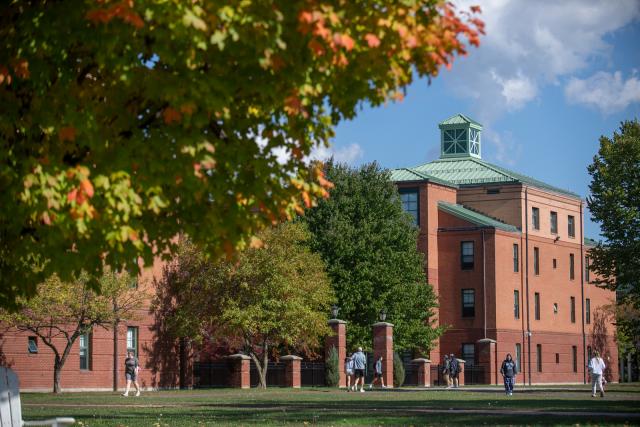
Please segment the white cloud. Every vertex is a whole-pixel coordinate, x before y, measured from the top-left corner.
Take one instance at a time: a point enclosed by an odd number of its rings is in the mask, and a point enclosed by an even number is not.
[[[636,102],[640,102],[640,81],[635,74],[624,81],[621,72],[618,71],[614,73],[598,72],[586,79],[571,78],[565,88],[565,96],[570,103],[577,104],[581,104],[599,109],[604,114],[608,114],[623,110],[632,103]]]
[[[494,81],[502,87],[501,93],[505,100],[508,110],[516,110],[535,98],[537,93],[537,89],[534,83],[527,77],[523,75],[519,70],[516,77],[505,79],[498,75],[495,70],[491,70],[491,75]]]
[[[343,163],[352,164],[363,157],[364,152],[361,146],[355,142],[347,146],[338,148],[318,146],[313,149],[309,157],[313,160],[320,160],[325,161],[332,157],[333,157],[336,162]]]

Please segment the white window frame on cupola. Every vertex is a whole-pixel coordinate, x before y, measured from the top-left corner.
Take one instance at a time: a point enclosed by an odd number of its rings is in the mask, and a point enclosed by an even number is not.
[[[472,157],[481,159],[481,134],[482,128],[471,124],[460,124],[456,125],[447,125],[441,126],[441,158],[456,157]]]

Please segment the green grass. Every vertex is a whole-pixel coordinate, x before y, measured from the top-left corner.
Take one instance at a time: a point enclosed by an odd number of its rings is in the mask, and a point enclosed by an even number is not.
[[[605,398],[590,398],[589,386],[570,386],[571,390],[560,388],[542,388],[518,389],[513,397],[504,396],[499,387],[481,391],[448,391],[440,389],[417,391],[403,389],[385,392],[353,393],[324,388],[295,390],[279,388],[264,390],[236,390],[232,389],[146,392],[139,398],[126,398],[114,393],[69,393],[56,396],[51,394],[22,394],[23,418],[31,420],[57,416],[72,416],[84,426],[158,426],[270,425],[454,425],[640,425],[640,385],[611,385]]]

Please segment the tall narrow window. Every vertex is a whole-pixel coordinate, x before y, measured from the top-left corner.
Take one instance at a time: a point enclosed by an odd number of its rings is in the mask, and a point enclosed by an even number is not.
[[[575,220],[574,216],[569,215],[568,218],[568,233],[569,237],[574,238],[575,236]]]
[[[541,344],[537,344],[536,347],[536,358],[537,370],[538,372],[542,372],[542,346]]]
[[[518,244],[513,244],[513,271],[518,273],[519,269],[519,248]]]
[[[514,317],[515,319],[519,319],[520,317],[520,311],[519,296],[519,292],[518,290],[514,290]]]
[[[551,211],[550,214],[550,231],[553,235],[558,233],[558,229],[557,212]]]
[[[569,270],[570,280],[574,280],[575,278],[575,261],[574,254],[571,253],[569,257]]]
[[[587,346],[587,359],[589,360],[591,359],[593,355],[592,352],[592,348],[591,346]]]
[[[34,354],[38,353],[37,337],[33,336],[29,336],[28,339],[28,352],[32,354]]]
[[[521,353],[522,355],[521,345],[520,343],[516,343],[515,348],[515,352],[516,356],[515,358],[517,370],[519,372],[521,372]]]
[[[534,251],[533,255],[534,255],[533,263],[534,273],[535,275],[539,275],[540,274],[540,270],[539,249],[538,247],[534,247]]]
[[[586,324],[590,324],[591,323],[590,312],[590,300],[588,297],[585,301],[585,322]]]
[[[91,354],[90,353],[90,338],[91,334],[88,332],[79,336],[79,352],[80,370],[91,370],[90,358]]]
[[[571,296],[573,297],[570,297],[570,302],[571,308],[570,313],[571,322],[574,323],[575,323],[576,319],[575,312],[575,297]]]
[[[466,366],[474,365],[475,363],[475,344],[471,343],[464,343],[466,344],[462,344],[462,359],[464,359],[466,363]]]
[[[462,241],[461,244],[461,266],[462,270],[472,270],[474,267],[474,241]]]
[[[128,327],[127,330],[127,351],[133,351],[134,354],[137,358],[138,354],[138,328],[136,327]]]
[[[462,317],[475,317],[475,289],[462,289]]]
[[[577,367],[577,346],[572,346],[572,357],[573,373],[578,372]]]
[[[540,294],[536,292],[534,295],[534,312],[535,320],[540,320]]]
[[[588,283],[590,282],[590,259],[587,255],[585,258],[585,264],[584,268],[585,268],[584,274],[585,278],[585,282]]]
[[[402,205],[404,211],[408,213],[412,216],[414,225],[419,225],[419,198],[418,196],[419,192],[418,188],[408,188],[406,189],[399,189],[400,197]]]
[[[533,229],[538,230],[540,229],[540,225],[539,208],[535,207],[532,207],[532,223]]]

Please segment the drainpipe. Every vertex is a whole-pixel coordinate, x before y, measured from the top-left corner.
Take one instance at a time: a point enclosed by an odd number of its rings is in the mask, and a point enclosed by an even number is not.
[[[117,317],[114,321],[113,328],[113,391],[118,391],[118,330],[119,320]],[[117,303],[114,297],[113,304],[113,308],[114,312],[117,312]]]
[[[526,298],[526,307],[527,315],[526,319],[527,325],[527,354],[528,376],[528,382],[531,386],[531,339],[529,299],[529,247],[528,224],[528,187],[525,187],[525,276]]]
[[[583,354],[583,382],[585,385],[587,380],[586,373],[587,358],[586,351],[585,319],[584,300],[584,249],[583,226],[583,205],[581,199],[580,206],[580,257],[581,279],[581,299],[582,311],[581,315],[582,325]]]
[[[485,244],[485,232],[484,227],[481,231],[482,244],[483,264],[483,277],[482,281],[483,285],[483,297],[484,303],[483,301],[484,325],[484,338],[487,338],[487,307],[486,284],[486,267]]]

